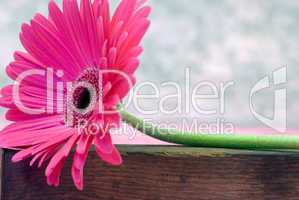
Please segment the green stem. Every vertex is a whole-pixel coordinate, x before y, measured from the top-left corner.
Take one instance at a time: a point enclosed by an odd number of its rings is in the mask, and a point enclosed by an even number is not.
[[[299,137],[295,136],[280,135],[274,136],[268,136],[246,135],[225,135],[203,134],[199,134],[187,132],[182,132],[174,130],[162,129],[158,128],[152,124],[148,123],[132,114],[121,108],[118,110],[121,114],[123,121],[140,131],[147,135],[160,140],[171,143],[179,144],[187,146],[196,147],[226,148],[237,149],[251,149],[258,150],[299,149]]]

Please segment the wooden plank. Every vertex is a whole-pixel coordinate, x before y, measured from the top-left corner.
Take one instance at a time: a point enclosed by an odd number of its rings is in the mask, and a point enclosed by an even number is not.
[[[133,199],[144,200],[202,200],[269,199],[273,200],[290,199],[299,199],[299,153],[293,152],[267,152],[241,151],[222,149],[208,149],[177,147],[121,146],[119,148],[123,155],[124,165],[120,167],[112,167],[105,164],[98,159],[95,152],[91,150],[85,170],[85,192],[78,192],[74,187],[70,176],[71,160],[70,158],[65,166],[60,187],[56,188],[48,187],[44,176],[44,170],[30,168],[26,162],[15,164],[10,163],[13,151],[5,151],[4,160],[4,171],[3,200],[57,200],[65,199],[80,200],[129,200]]]

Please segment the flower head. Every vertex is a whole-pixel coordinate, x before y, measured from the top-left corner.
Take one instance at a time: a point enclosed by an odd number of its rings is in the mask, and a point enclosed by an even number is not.
[[[134,73],[139,64],[138,56],[143,52],[139,44],[149,26],[148,16],[150,12],[150,7],[144,5],[145,0],[122,0],[111,18],[108,0],[81,0],[80,6],[76,0],[63,0],[63,9],[59,8],[53,0],[49,4],[49,14],[47,18],[40,14],[36,14],[29,24],[23,24],[20,39],[26,51],[22,52],[15,52],[14,60],[6,69],[8,76],[16,82],[5,87],[0,90],[0,106],[7,108],[6,118],[13,122],[0,132],[0,147],[3,148],[19,150],[12,159],[13,163],[26,159],[31,159],[30,166],[37,162],[39,167],[49,159],[45,174],[49,185],[58,186],[61,172],[65,161],[74,148],[72,171],[73,181],[78,189],[83,190],[83,170],[90,146],[94,145],[98,156],[103,160],[113,165],[120,165],[122,161],[120,154],[113,144],[110,133],[112,128],[117,128],[120,124],[120,116],[115,108],[128,93],[135,83]]]

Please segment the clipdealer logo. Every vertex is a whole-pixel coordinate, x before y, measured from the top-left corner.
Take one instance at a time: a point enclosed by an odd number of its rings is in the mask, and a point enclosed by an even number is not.
[[[272,72],[272,74],[264,77],[254,85],[250,92],[250,108],[251,112],[255,118],[264,124],[273,129],[282,133],[286,132],[287,128],[287,90],[286,86],[287,80],[287,67],[282,67]],[[264,90],[266,90],[274,87],[275,89],[273,96],[273,100],[274,104],[273,106],[272,117],[267,117],[259,113],[255,110],[253,102],[253,98],[258,95],[257,93],[261,94]]]

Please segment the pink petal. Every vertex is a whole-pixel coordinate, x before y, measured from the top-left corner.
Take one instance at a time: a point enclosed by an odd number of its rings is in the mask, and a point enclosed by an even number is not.
[[[115,129],[120,127],[121,117],[119,113],[115,110],[109,110],[109,113],[105,113],[104,116],[104,127],[105,129],[103,130],[107,131],[105,130]]]
[[[15,109],[11,109],[7,111],[5,116],[6,120],[16,122],[20,122],[30,120],[43,118],[48,116],[52,116],[47,114],[35,115],[30,115],[23,112],[19,110]]]
[[[23,133],[22,132],[22,131],[29,130],[38,130],[43,129],[49,127],[58,126],[63,124],[61,123],[63,119],[61,116],[58,116],[54,115],[56,116],[51,116],[43,118],[30,120],[22,122],[13,123],[7,126],[2,130],[0,132],[0,136],[9,133],[18,134],[17,132]]]
[[[75,134],[76,136],[76,133],[71,129],[67,130],[66,130],[63,132],[58,133],[57,136],[52,136],[46,141],[41,142],[41,143],[38,147],[34,149],[32,153],[35,154],[45,150],[48,149],[54,148],[61,145],[65,143],[65,141],[68,141],[70,137],[71,137]]]
[[[56,146],[52,146],[48,148],[47,149],[43,155],[40,159],[38,164],[38,168],[42,168],[41,167],[43,163],[44,162],[52,157],[55,153],[56,152],[57,152],[58,147]]]
[[[30,166],[32,167],[37,160],[45,153],[43,152],[39,152],[41,153],[38,153],[32,158],[30,162]]]
[[[58,187],[60,182],[60,177],[61,171],[64,165],[65,161],[65,159],[62,160],[56,164],[52,171],[47,177],[47,181],[48,185]]]
[[[73,181],[76,186],[78,190],[83,190],[83,171],[84,167],[88,154],[88,152],[93,140],[93,136],[87,136],[87,138],[82,135],[78,143],[78,145],[76,151],[74,155],[72,169],[72,175]]]
[[[109,132],[107,132],[102,135],[99,134],[95,136],[94,143],[94,144],[99,151],[104,153],[105,154],[111,154],[114,148],[114,146],[112,142],[111,136]]]
[[[121,50],[120,49],[120,54],[122,54],[126,52],[129,47],[136,46],[138,45],[145,34],[150,25],[150,22],[146,19],[142,19],[135,22],[135,23],[131,25],[131,27],[129,31],[129,35],[125,45],[124,44]]]
[[[103,92],[102,96],[105,97],[111,89],[112,87],[112,85],[109,81],[108,84],[107,82],[103,88]]]
[[[47,21],[42,24],[41,25],[41,21],[35,18],[35,19],[31,21],[31,26],[33,30],[35,33],[43,43],[44,48],[48,49],[53,53],[55,53],[56,59],[60,59],[63,64],[64,67],[65,65],[64,71],[68,71],[73,76],[77,76],[80,69],[80,65],[70,50],[65,46],[63,41],[61,39],[56,31],[52,33],[51,26],[52,24],[48,21]],[[71,67],[66,67],[68,66],[73,66]],[[46,24],[44,23],[49,22]]]
[[[86,28],[87,28],[82,20],[79,8],[76,0],[64,0],[63,3],[63,10],[66,21],[67,26],[69,30],[68,32],[71,40],[74,45],[76,50],[80,56],[83,65],[80,67],[84,68],[88,66],[94,66],[94,62],[89,45],[88,34]]]
[[[8,148],[12,149],[20,147],[36,146],[36,148],[32,150],[33,154],[37,153],[53,145],[60,144],[64,142],[67,139],[73,134],[73,130],[71,128],[67,128],[63,126],[58,127],[46,128],[43,130],[36,131],[29,130],[18,133],[10,133],[3,135],[1,135],[1,147]]]
[[[77,75],[76,71],[69,67],[72,63],[68,56],[64,52],[61,56],[61,51],[54,46],[46,36],[51,37],[52,33],[48,32],[46,33],[45,29],[41,29],[33,19],[31,26],[27,24],[23,24],[22,29],[22,33],[20,34],[20,38],[26,50],[38,60],[46,66],[50,66],[54,69],[58,70],[63,69],[64,71],[64,76],[69,80],[73,80]],[[52,35],[52,40],[54,38]]]
[[[116,22],[120,21],[124,21],[128,20],[128,18],[132,15],[134,10],[136,7],[136,0],[123,0],[117,8],[113,17],[112,22],[112,26],[116,24]]]
[[[33,166],[35,162],[39,159],[38,166],[38,168],[40,168],[44,160],[48,159],[49,157],[50,156],[54,154],[54,152],[56,152],[58,148],[56,148],[60,145],[55,145],[57,146],[52,146],[44,150],[39,152],[40,153],[36,153],[34,157],[32,159],[30,163],[30,166]]]
[[[99,59],[98,52],[100,52],[101,47],[100,45],[98,29],[96,27],[97,24],[94,13],[89,0],[81,0],[81,11],[80,9],[82,16],[81,14],[83,24],[86,30],[86,35],[88,39],[87,42],[87,46],[89,46],[90,53],[91,59],[94,63],[95,64],[90,66],[97,66],[99,63]]]
[[[96,146],[96,151],[99,157],[104,161],[112,165],[117,166],[118,166],[122,164],[122,159],[120,154],[116,148],[114,147],[112,152],[109,154],[107,154],[103,152],[98,148]]]
[[[110,107],[114,107],[121,102],[121,100],[117,94],[113,95],[105,96],[104,100],[103,100],[106,106]]]
[[[73,135],[63,147],[53,156],[48,165],[45,173],[47,177],[47,181],[49,185],[59,186],[59,179],[61,172],[63,166],[65,161],[71,150],[77,140],[78,136],[77,134],[73,134]]]
[[[33,146],[24,150],[20,151],[13,156],[12,158],[12,162],[16,163],[17,162],[21,161],[28,158],[32,156],[32,151],[35,147],[36,149],[36,146]]]
[[[124,68],[122,70],[127,73],[129,74],[133,74],[137,69],[140,63],[140,61],[138,59],[134,58],[131,59],[126,63]]]
[[[90,135],[82,134],[79,141],[78,140],[76,152],[79,154],[85,154],[85,153],[89,148],[91,141],[92,143],[93,137],[94,136]]]
[[[139,46],[135,46],[137,47],[133,47],[129,49],[121,55],[120,55],[118,63],[121,63],[118,65],[122,66],[127,63],[129,59],[133,58],[137,58],[143,51],[143,48]]]
[[[67,6],[67,11],[65,10],[63,14],[62,12],[54,1],[49,2],[49,16],[50,18],[56,26],[58,33],[59,34],[61,39],[68,48],[69,50],[73,50],[72,53],[77,59],[78,57],[78,62],[80,62],[81,68],[86,62],[84,57],[80,51],[80,48],[79,43],[75,37],[71,26],[71,22],[69,22],[67,18],[69,9],[72,6]],[[68,3],[71,4],[77,4],[77,2],[73,1],[72,1]]]
[[[131,88],[135,85],[136,81],[136,80],[133,76],[127,75],[127,78],[125,78],[121,77],[117,82],[113,84],[112,88],[104,99],[104,101],[112,95],[118,95],[119,99],[121,100],[127,95]],[[129,80],[126,79],[128,78]]]
[[[108,63],[109,66],[114,66],[116,61],[117,53],[117,49],[114,47],[113,47],[109,49],[108,58],[109,58]]]
[[[11,94],[12,92],[13,85],[8,85],[6,86],[1,89],[0,90],[0,95],[3,96],[7,96]]]

